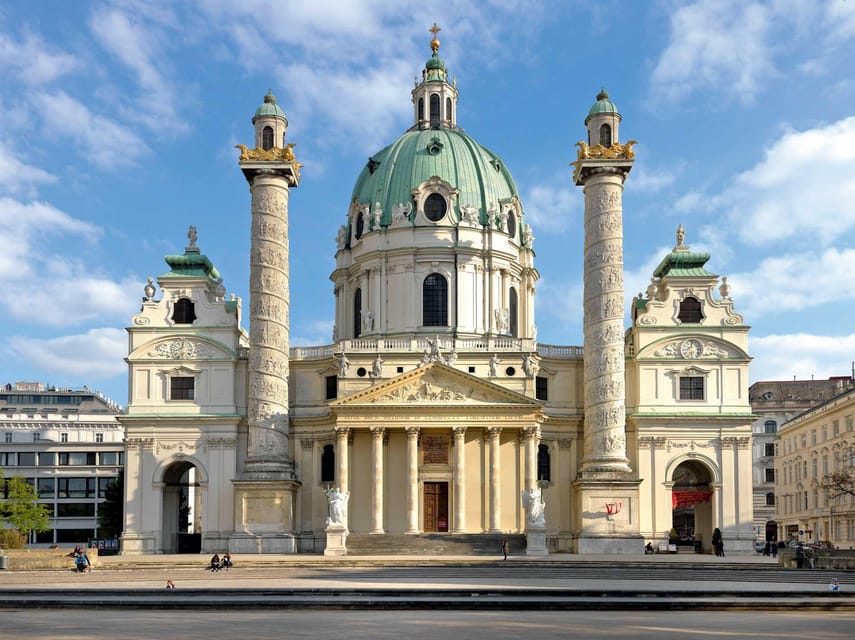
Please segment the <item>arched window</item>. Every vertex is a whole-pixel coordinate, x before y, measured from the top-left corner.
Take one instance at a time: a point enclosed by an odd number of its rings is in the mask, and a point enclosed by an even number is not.
[[[551,460],[548,446],[544,444],[540,444],[538,447],[537,460],[537,481],[551,482]]]
[[[509,291],[509,332],[511,336],[515,338],[518,337],[518,296],[515,288],[511,287]]]
[[[357,288],[354,293],[353,306],[353,335],[355,339],[361,336],[361,315],[362,311],[361,288]]]
[[[263,149],[268,150],[274,147],[274,133],[272,127],[269,126],[265,126],[262,133],[262,145]]]
[[[446,98],[446,111],[445,115],[446,117],[445,119],[449,122],[453,121],[452,120],[452,102],[450,98]]]
[[[364,217],[362,212],[359,212],[357,216],[355,227],[355,235],[356,239],[361,239],[364,231],[364,226],[365,222]]]
[[[448,285],[446,280],[441,274],[433,273],[426,277],[423,284],[423,326],[447,326],[448,322]]]
[[[418,121],[420,122],[424,121],[424,99],[420,97],[418,101]]]
[[[764,424],[764,432],[768,434],[777,432],[777,424],[775,420],[766,420]]]
[[[438,128],[440,124],[440,99],[438,94],[432,94],[430,97],[430,124],[431,128]]]
[[[612,133],[610,125],[604,124],[600,126],[599,139],[600,143],[605,147],[610,147],[612,143]]]
[[[175,302],[172,319],[175,324],[192,324],[196,320],[196,316],[193,302],[186,298],[182,298]]]
[[[682,323],[692,323],[696,324],[701,322],[703,318],[700,301],[697,298],[689,296],[684,299],[680,304],[680,310],[678,316],[678,320]]]
[[[328,444],[323,447],[321,458],[321,482],[335,482],[335,453],[333,444]]]

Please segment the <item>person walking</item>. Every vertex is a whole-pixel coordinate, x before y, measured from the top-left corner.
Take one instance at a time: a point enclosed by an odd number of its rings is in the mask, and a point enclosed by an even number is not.
[[[509,553],[509,542],[507,538],[505,538],[502,543],[501,548],[504,558],[502,559],[507,560],[508,555]]]
[[[804,561],[805,555],[804,547],[800,544],[797,545],[795,553],[797,569],[802,569],[804,565]]]

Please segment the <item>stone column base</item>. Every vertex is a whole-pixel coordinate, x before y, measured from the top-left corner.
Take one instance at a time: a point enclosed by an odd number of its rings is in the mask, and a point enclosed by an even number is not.
[[[235,523],[234,532],[229,539],[229,552],[234,553],[297,553],[297,535],[295,529],[295,504],[299,483],[291,480],[266,480],[242,479],[233,481],[234,487],[234,505]]]
[[[154,535],[131,533],[126,532],[121,535],[120,542],[120,555],[145,555],[158,553],[156,546],[156,539]]]
[[[545,527],[541,527],[529,525],[526,531],[526,555],[531,556],[543,556],[548,555],[548,550],[546,544],[546,532]]]
[[[349,532],[343,524],[330,524],[326,529],[326,545],[324,552],[324,556],[343,556],[347,555],[346,540]]]
[[[601,477],[591,474],[573,483],[574,520],[572,526],[576,538],[574,551],[579,554],[601,554],[642,555],[644,550],[644,540],[639,531],[639,481],[629,475],[610,472]]]

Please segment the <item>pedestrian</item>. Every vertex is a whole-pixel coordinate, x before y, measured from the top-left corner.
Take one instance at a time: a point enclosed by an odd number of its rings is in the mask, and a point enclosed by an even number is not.
[[[795,553],[797,569],[802,569],[804,565],[805,552],[803,547],[801,544],[797,544]]]
[[[222,557],[221,562],[221,566],[226,569],[230,569],[233,565],[230,555],[227,551]]]
[[[772,545],[770,541],[767,541],[764,546],[763,551],[763,556],[767,557],[771,555],[771,549]]]
[[[777,558],[778,552],[778,543],[774,541],[773,541],[771,545],[771,554],[773,558]]]
[[[829,586],[829,590],[834,591],[839,591],[840,589],[838,578],[834,578],[833,577]]]
[[[84,552],[77,556],[75,560],[76,567],[78,572],[81,573],[86,572],[87,570],[91,572],[91,564],[89,560],[88,555]]]
[[[502,543],[501,548],[504,558],[504,560],[507,560],[508,555],[509,551],[509,542],[507,538],[505,538]]]
[[[712,538],[712,545],[716,556],[723,556],[723,550],[722,535],[720,530],[717,526],[713,531]]]
[[[173,581],[169,580],[167,580],[166,585],[166,590],[174,590],[175,588]]]
[[[814,548],[808,547],[805,552],[805,556],[808,562],[808,566],[811,570],[815,569],[815,553]]]
[[[215,553],[212,557],[210,561],[210,568],[211,572],[216,572],[220,571],[221,567],[221,563],[219,555]]]

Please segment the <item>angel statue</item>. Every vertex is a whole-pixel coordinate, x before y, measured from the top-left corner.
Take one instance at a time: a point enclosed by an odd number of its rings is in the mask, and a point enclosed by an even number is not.
[[[342,492],[338,487],[334,487],[327,490],[325,493],[329,503],[329,515],[326,521],[326,526],[335,525],[344,525],[347,514],[347,508],[349,497],[349,491]]]
[[[545,503],[542,498],[542,493],[539,487],[528,490],[521,491],[522,503],[526,513],[526,520],[529,525],[545,526]]]

